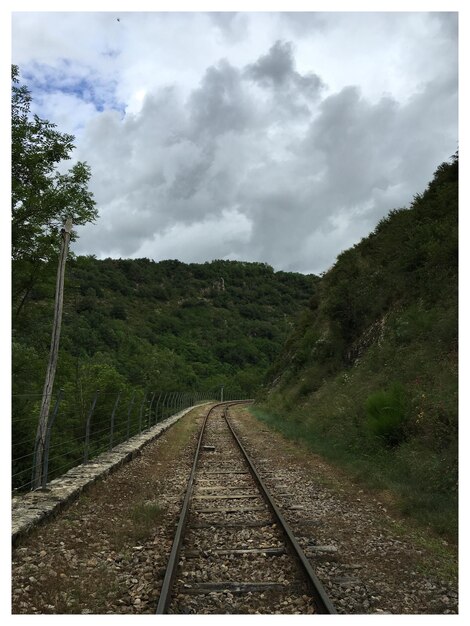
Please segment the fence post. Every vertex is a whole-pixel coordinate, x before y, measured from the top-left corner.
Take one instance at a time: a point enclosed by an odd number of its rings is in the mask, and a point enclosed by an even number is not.
[[[168,409],[170,404],[172,393],[173,392],[169,392],[163,404],[162,409],[162,417],[164,421],[168,416],[165,415],[165,412],[169,410]]]
[[[140,408],[139,415],[139,435],[142,431],[142,426],[143,408],[147,398],[148,392],[145,392]]]
[[[57,398],[53,411],[52,415],[49,421],[46,434],[46,438],[44,454],[44,465],[42,479],[42,489],[46,490],[48,472],[49,458],[49,453],[51,434],[52,427],[57,415],[61,398],[63,393],[63,389],[60,389]]]
[[[32,472],[31,481],[31,490],[34,490],[40,486],[37,484],[36,473],[37,455],[39,444],[39,440],[36,436],[33,454]]]
[[[172,396],[169,403],[170,412],[170,416],[172,414],[175,409],[175,403],[177,395],[177,392],[173,392]]]
[[[111,416],[110,431],[110,439],[109,450],[112,450],[113,446],[114,435],[115,415],[116,410],[120,400],[121,392],[119,392],[114,405]]]
[[[162,421],[164,418],[164,414],[165,404],[168,396],[168,392],[166,392],[162,403],[162,415],[161,413]]]
[[[132,408],[135,398],[135,392],[134,392],[132,397],[130,403],[128,411],[127,423],[126,438],[126,442],[129,438],[130,432],[130,417]]]
[[[158,411],[160,403],[161,397],[162,399],[163,392],[160,392],[159,396],[158,397],[156,406],[155,411],[155,424],[157,424],[158,420]]]
[[[150,428],[151,424],[151,416],[152,406],[155,398],[156,392],[152,392],[152,396],[149,404],[148,413],[147,428]]]
[[[171,413],[171,407],[172,401],[174,394],[174,392],[170,392],[168,396],[166,409],[167,407],[168,414],[167,419]]]
[[[41,472],[44,466],[43,457],[49,417],[50,404],[54,382],[57,364],[62,320],[65,268],[72,229],[72,217],[67,217],[66,221],[61,230],[61,243],[56,280],[53,323],[48,363],[47,367],[37,431],[36,437],[38,441],[35,449],[36,473],[34,486],[38,487],[43,483]]]
[[[99,393],[99,389],[95,394],[87,419],[86,424],[85,441],[84,460],[84,464],[88,463],[89,449],[89,444],[90,426],[91,420],[97,400]]]
[[[38,439],[36,438],[34,447],[32,469],[31,490],[41,490],[45,489],[47,483],[48,461],[49,450],[51,430],[52,426],[57,414],[60,401],[63,393],[63,389],[60,389],[58,393],[56,402],[49,422],[47,426],[45,442],[44,443],[43,470],[41,474],[41,485],[35,485],[35,478],[38,474],[36,467],[38,444]]]

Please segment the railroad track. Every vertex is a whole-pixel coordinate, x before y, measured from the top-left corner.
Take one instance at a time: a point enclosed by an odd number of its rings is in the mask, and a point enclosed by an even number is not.
[[[230,422],[228,415],[230,403],[213,406],[206,416],[200,435],[193,465],[161,591],[157,613],[181,614],[302,613],[337,613],[277,506],[268,492],[253,463],[246,453]]]

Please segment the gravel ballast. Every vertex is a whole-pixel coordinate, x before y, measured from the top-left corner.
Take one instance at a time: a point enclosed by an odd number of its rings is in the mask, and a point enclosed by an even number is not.
[[[199,429],[207,409],[201,407],[191,412],[157,440],[147,445],[140,456],[96,483],[57,516],[18,541],[13,553],[12,578],[12,614],[154,614],[192,461]],[[298,444],[289,441],[254,418],[244,406],[231,409],[233,423],[339,613],[448,614],[457,612],[456,548],[422,530],[416,529],[389,510],[379,497],[358,487],[344,474]],[[226,613],[238,601],[228,594],[225,601],[218,600],[213,612]],[[233,535],[234,547],[247,545],[243,531],[230,531]],[[193,569],[199,568],[204,581],[204,562],[195,560]],[[273,596],[273,613],[279,610],[274,591]],[[200,541],[211,530],[200,529]],[[273,535],[270,545],[278,545]]]

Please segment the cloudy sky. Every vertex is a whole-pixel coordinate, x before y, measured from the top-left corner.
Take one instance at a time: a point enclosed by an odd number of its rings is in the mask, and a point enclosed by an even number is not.
[[[339,253],[367,235],[390,209],[409,205],[415,193],[423,191],[437,166],[457,151],[458,57],[457,13],[352,12],[258,12],[109,12],[24,12],[12,14],[12,61],[20,66],[21,77],[33,93],[33,111],[76,136],[74,159],[87,161],[92,171],[91,187],[101,216],[95,224],[81,228],[74,252],[105,257],[177,258],[186,262],[202,262],[216,258],[267,262],[280,270],[320,273],[330,267]]]

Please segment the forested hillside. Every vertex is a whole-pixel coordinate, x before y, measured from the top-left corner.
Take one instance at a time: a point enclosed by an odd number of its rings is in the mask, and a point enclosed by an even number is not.
[[[275,271],[267,264],[224,261],[188,265],[172,259],[156,263],[147,259],[127,260],[98,260],[92,257],[79,257],[69,261],[67,265],[62,336],[56,387],[96,389],[111,392],[127,386],[161,390],[214,390],[223,386],[244,396],[253,394],[262,382],[266,369],[276,358],[297,314],[306,306],[317,277]],[[24,299],[25,289],[14,298],[13,362],[13,393],[41,393],[49,348],[55,283],[54,269],[50,265]]]
[[[279,358],[270,371],[263,398],[264,410],[260,415],[291,435],[306,440],[316,450],[353,471],[374,486],[397,493],[401,508],[450,536],[455,536],[457,523],[457,434],[458,244],[458,160],[455,156],[451,162],[442,164],[424,193],[415,197],[410,208],[392,211],[369,236],[339,256],[335,264],[316,285],[309,303]]]
[[[457,503],[458,157],[440,166],[425,192],[415,197],[410,208],[394,210],[360,243],[339,255],[336,264],[321,277],[275,271],[267,264],[224,261],[196,264],[166,261],[70,258],[67,263],[62,333],[55,389],[63,388],[71,404],[99,389],[109,400],[115,392],[192,391],[216,393],[222,386],[241,397],[259,394],[258,414],[290,435],[307,441],[316,450],[381,489],[391,493],[401,508],[450,537],[456,536]],[[18,83],[18,68],[12,66],[12,328],[13,418],[34,433],[49,351],[53,313],[56,267],[61,225],[69,214],[75,226],[94,221],[98,215],[88,186],[91,173],[87,163],[78,163],[65,174],[56,167],[71,156],[73,137],[55,130],[55,125],[30,115],[31,94]],[[27,394],[31,405],[26,412],[17,395]]]

